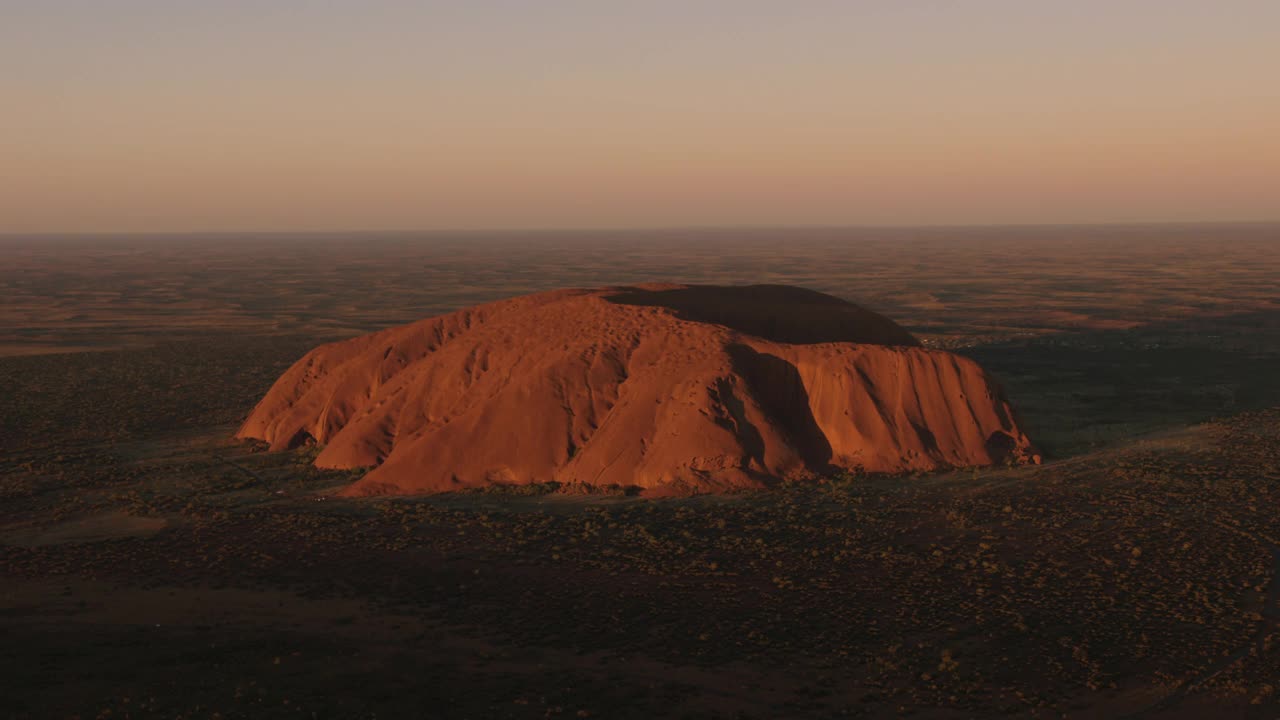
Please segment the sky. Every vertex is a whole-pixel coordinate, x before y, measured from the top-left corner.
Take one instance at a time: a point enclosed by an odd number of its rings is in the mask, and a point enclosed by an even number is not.
[[[1280,3],[1276,0],[803,0],[462,0],[455,2],[372,0],[0,0],[0,233],[369,230],[796,225],[905,225],[1279,220],[1280,211]]]

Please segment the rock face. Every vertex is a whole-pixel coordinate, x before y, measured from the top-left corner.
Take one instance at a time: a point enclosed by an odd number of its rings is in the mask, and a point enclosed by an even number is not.
[[[829,295],[787,286],[734,287],[646,285],[634,287],[556,291],[502,301],[318,347],[282,375],[237,433],[283,450],[313,441],[324,446],[315,463],[326,468],[374,468],[344,492],[353,495],[438,492],[485,485],[547,482],[634,486],[663,491],[717,491],[841,471],[896,472],[1039,460],[998,388],[976,363],[946,352],[927,350],[893,321]]]

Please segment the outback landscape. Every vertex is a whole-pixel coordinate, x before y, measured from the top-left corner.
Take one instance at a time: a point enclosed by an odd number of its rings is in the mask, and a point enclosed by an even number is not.
[[[378,235],[0,238],[0,692],[7,717],[987,717],[1273,717],[1280,708],[1280,519],[1280,225],[1243,224]],[[872,469],[834,462],[782,479],[783,461],[761,460],[760,482],[654,498],[623,481],[595,485],[552,474],[437,493],[348,498],[343,491],[379,470],[321,462],[325,441],[276,444],[235,438],[280,377],[314,347],[495,301],[564,288],[628,287],[650,283],[789,286],[827,294],[884,316],[919,341],[917,352],[948,352],[988,373],[1011,405],[1041,464],[982,460]]]

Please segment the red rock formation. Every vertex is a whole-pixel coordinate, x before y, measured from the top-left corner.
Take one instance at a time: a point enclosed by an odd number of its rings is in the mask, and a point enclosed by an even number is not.
[[[718,287],[650,286],[558,291],[502,301],[316,348],[288,369],[254,410],[237,436],[264,440],[278,451],[312,440],[324,446],[315,464],[330,468],[374,467],[345,492],[350,495],[435,492],[499,483],[518,484],[549,481],[698,491],[760,486],[777,479],[848,470],[890,473],[1028,460],[1034,452],[999,390],[977,364],[956,355],[923,349],[909,333],[882,316],[822,293],[784,286]]]

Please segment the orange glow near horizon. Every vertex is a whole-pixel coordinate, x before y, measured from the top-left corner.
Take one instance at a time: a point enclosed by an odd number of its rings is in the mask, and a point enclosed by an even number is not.
[[[444,9],[433,3],[274,3],[269,13],[252,3],[195,4],[126,0],[107,9],[88,3],[49,3],[9,12],[0,34],[4,112],[0,120],[0,232],[488,228],[786,224],[888,224],[1280,220],[1280,95],[1269,76],[1280,66],[1280,3],[1094,2],[1053,4],[985,0],[956,7],[881,2],[812,4],[789,10],[779,3],[630,4],[481,2]]]

